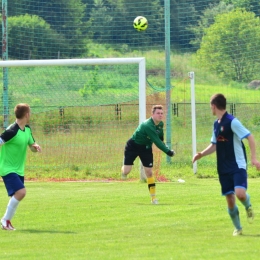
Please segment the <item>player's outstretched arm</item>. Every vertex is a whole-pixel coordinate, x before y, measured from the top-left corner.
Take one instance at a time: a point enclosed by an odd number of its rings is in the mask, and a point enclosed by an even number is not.
[[[208,147],[201,152],[198,153],[194,155],[194,156],[192,160],[192,164],[193,163],[198,160],[205,156],[206,156],[216,151],[216,145],[211,143]]]

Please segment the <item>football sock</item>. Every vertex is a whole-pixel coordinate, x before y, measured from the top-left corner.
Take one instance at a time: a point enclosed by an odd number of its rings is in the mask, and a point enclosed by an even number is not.
[[[245,201],[241,201],[241,202],[245,207],[247,209],[251,206],[250,199],[250,195],[248,194],[246,194],[246,198]]]
[[[151,197],[152,200],[154,200],[156,195],[156,192],[155,181],[154,177],[151,177],[147,178],[148,187]]]
[[[11,220],[15,213],[17,207],[19,203],[19,201],[13,196],[12,196],[8,203],[6,211],[4,216],[3,219],[7,220]]]
[[[237,205],[235,205],[233,209],[229,209],[228,207],[228,212],[235,228],[239,230],[240,229],[242,228],[240,223],[239,212]]]

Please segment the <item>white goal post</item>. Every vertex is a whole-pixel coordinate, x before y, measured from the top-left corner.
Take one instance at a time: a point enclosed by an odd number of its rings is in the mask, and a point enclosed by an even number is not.
[[[146,65],[144,57],[138,57],[136,58],[108,58],[86,59],[64,59],[42,60],[22,60],[0,61],[0,67],[4,68],[13,67],[20,67],[33,66],[31,67],[40,66],[59,66],[82,65],[110,65],[117,64],[115,65],[122,64],[139,64],[139,123],[143,122],[146,118]]]
[[[196,130],[196,109],[195,86],[195,73],[193,72],[189,72],[188,75],[190,79],[191,87],[191,106],[192,124],[192,158],[197,152],[197,147]],[[197,173],[197,160],[193,165],[193,170],[194,174]]]
[[[10,60],[0,61],[0,67],[4,68],[19,67],[36,67],[59,66],[76,66],[99,65],[117,65],[138,64],[139,68],[138,78],[139,86],[139,123],[140,123],[146,120],[146,62],[144,57],[137,57],[133,58],[99,58],[91,59],[93,58],[71,59],[61,59],[39,60]],[[6,82],[4,82],[3,87],[3,106],[9,108],[8,97],[8,86],[5,86]],[[8,109],[4,111],[4,125],[7,126],[9,125],[9,111]],[[141,164],[140,175],[140,179],[146,179],[142,170],[142,166]],[[3,78],[8,79],[8,72]]]

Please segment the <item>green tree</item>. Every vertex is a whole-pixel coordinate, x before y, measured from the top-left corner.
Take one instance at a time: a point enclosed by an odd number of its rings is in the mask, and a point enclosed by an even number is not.
[[[239,8],[244,8],[248,11],[252,11],[253,12],[258,16],[260,16],[260,1],[258,0],[222,0],[228,4],[232,4],[234,7]]]
[[[164,42],[164,15],[163,17],[164,12],[159,0],[153,0],[149,2],[149,8],[142,2],[136,0],[132,0],[130,4],[128,0],[94,0],[94,4],[91,13],[92,28],[95,41],[103,43],[106,38],[106,43],[115,44],[124,44],[134,46],[143,46],[147,48],[150,44],[156,45]],[[148,29],[144,32],[138,32],[133,29],[133,22],[134,18],[140,15],[145,16],[148,20]],[[134,35],[134,38],[129,36]]]
[[[194,34],[190,30],[186,29],[191,27],[189,26],[195,26],[200,18],[200,16],[205,8],[207,8],[209,4],[219,3],[219,0],[199,0],[201,1],[195,0],[170,0],[170,10],[171,38],[171,42],[183,49],[191,48],[190,41],[194,38]],[[164,6],[164,0],[161,0],[161,5]]]
[[[15,16],[9,18],[8,34],[9,50],[9,57],[17,59],[50,59],[57,58],[59,52],[65,51],[66,47],[66,40],[59,34],[55,30],[51,29],[50,25],[45,21],[41,18],[35,15],[27,15]]]
[[[237,8],[243,8],[247,9],[250,8],[250,7],[252,0],[222,0],[228,4],[232,4],[233,5]]]
[[[244,9],[238,9],[216,16],[215,23],[205,30],[205,34],[202,39],[201,47],[197,52],[197,54],[201,65],[211,71],[218,73],[219,76],[229,80],[233,80],[242,82],[245,81],[250,81],[256,78],[259,73],[260,64],[259,64],[260,34],[260,22],[258,17],[256,17],[254,13],[245,11]]]
[[[216,15],[229,12],[234,9],[233,5],[224,3],[222,0],[220,3],[216,4],[210,4],[209,7],[204,10],[198,21],[196,26],[191,25],[186,29],[189,31],[193,33],[194,37],[190,42],[197,50],[200,46],[201,41],[204,34],[205,29],[209,27],[210,25],[214,23]]]
[[[102,42],[107,39],[108,39],[108,36],[112,34],[113,30],[111,24],[113,20],[113,6],[106,4],[105,1],[101,0],[94,0],[94,4],[91,13],[92,28],[90,29],[93,31],[94,39],[96,39]]]
[[[8,13],[9,17],[27,14],[39,16],[49,24],[52,30],[54,30],[61,35],[61,37],[66,39],[67,45],[67,49],[66,53],[62,53],[60,54],[69,57],[74,57],[78,56],[85,51],[83,47],[84,45],[84,41],[88,36],[88,28],[90,27],[90,23],[86,22],[83,22],[84,15],[86,10],[86,6],[82,2],[81,0],[38,0],[13,0],[8,2]]]

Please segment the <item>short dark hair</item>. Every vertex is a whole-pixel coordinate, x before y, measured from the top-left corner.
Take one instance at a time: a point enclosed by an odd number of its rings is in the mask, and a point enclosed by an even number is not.
[[[211,104],[216,106],[219,110],[225,110],[226,108],[226,99],[224,95],[219,93],[217,94],[215,94],[211,97],[210,102]]]
[[[152,108],[152,113],[154,114],[156,110],[157,109],[162,110],[163,108],[163,106],[161,105],[154,105]]]
[[[31,112],[30,111],[30,108],[28,104],[24,103],[19,103],[21,104],[17,104],[14,109],[14,112],[17,119],[22,119],[26,114],[27,113]]]

